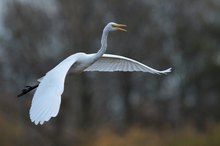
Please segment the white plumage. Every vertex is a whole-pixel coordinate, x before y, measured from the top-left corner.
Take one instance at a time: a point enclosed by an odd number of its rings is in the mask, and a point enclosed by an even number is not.
[[[107,72],[122,71],[129,72],[136,71],[147,72],[155,74],[165,74],[171,71],[171,68],[163,71],[156,70],[141,63],[132,59],[121,56],[109,54],[105,54],[107,46],[107,37],[109,32],[117,30],[126,31],[126,30],[119,27],[127,26],[122,24],[117,24],[112,22],[107,24],[103,31],[101,42],[101,48],[97,53],[93,54],[77,53],[70,56],[64,60],[51,70],[43,77],[38,80],[40,83],[34,95],[31,106],[30,111],[30,120],[36,124],[42,124],[46,121],[50,120],[51,117],[56,117],[59,111],[60,106],[61,102],[61,96],[63,92],[64,88],[64,84],[66,75],[72,65],[72,72],[93,71]]]
[[[94,63],[84,70],[85,71],[92,71],[109,72],[113,72],[117,71],[130,72],[136,71],[147,72],[154,74],[165,74],[171,71],[171,68],[168,69],[163,71],[160,71],[147,66],[139,62],[129,58],[117,55],[109,54],[103,54],[103,56]]]

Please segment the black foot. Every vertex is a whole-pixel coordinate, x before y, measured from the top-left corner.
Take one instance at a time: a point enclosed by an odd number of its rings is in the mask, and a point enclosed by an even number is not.
[[[27,86],[23,89],[22,90],[22,94],[21,92],[18,96],[17,94],[17,97],[20,97],[26,94],[34,89],[38,87],[38,85],[34,85],[36,86]]]

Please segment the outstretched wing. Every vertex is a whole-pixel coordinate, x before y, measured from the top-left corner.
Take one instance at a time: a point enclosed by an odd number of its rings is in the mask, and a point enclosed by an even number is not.
[[[147,72],[155,74],[165,74],[169,72],[171,72],[171,68],[170,68],[166,70],[160,71],[147,66],[139,62],[129,58],[117,55],[108,54],[104,54],[102,57],[90,66],[83,71],[92,71],[109,72],[120,71],[129,72],[138,71]]]
[[[59,111],[61,102],[61,96],[63,92],[64,88],[64,83],[66,75],[70,67],[76,62],[76,58],[74,56],[70,56],[59,64],[45,75],[44,77],[40,79],[40,83],[34,95],[31,106],[30,111],[30,117],[31,121],[35,123],[36,125],[40,123],[41,124],[42,124],[46,121],[47,121],[52,117],[56,117]]]
[[[47,121],[52,117],[56,117],[59,111],[60,106],[61,102],[61,97],[63,85],[64,84],[60,81],[58,81],[49,74],[47,74],[40,83],[35,93],[33,98],[32,103],[30,110],[30,117],[31,121],[35,123],[37,125],[38,123],[42,124],[46,121]]]

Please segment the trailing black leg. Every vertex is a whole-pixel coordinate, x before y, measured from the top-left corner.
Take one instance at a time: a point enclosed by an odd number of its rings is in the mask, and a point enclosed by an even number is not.
[[[21,91],[23,92],[16,96],[19,97],[20,97],[26,94],[39,86],[39,84],[38,84],[34,86],[27,86]]]

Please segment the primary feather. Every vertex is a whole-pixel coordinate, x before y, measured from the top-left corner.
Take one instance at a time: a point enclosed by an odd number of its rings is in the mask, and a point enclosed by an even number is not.
[[[169,72],[171,72],[171,68],[170,68],[166,70],[160,71],[147,66],[139,62],[129,58],[117,55],[109,54],[104,54],[104,55],[90,66],[83,71],[92,71],[109,72],[119,71],[130,72],[137,71],[153,73],[154,74],[165,74]]]
[[[60,106],[61,102],[61,96],[63,92],[64,88],[64,83],[66,75],[70,67],[75,63],[76,59],[76,55],[72,55],[63,61],[53,69],[46,74],[42,79],[41,77],[40,83],[34,95],[31,106],[30,111],[30,115],[31,121],[35,123],[37,125],[38,123],[42,124],[46,121],[47,121],[52,117],[56,117],[59,111]]]

